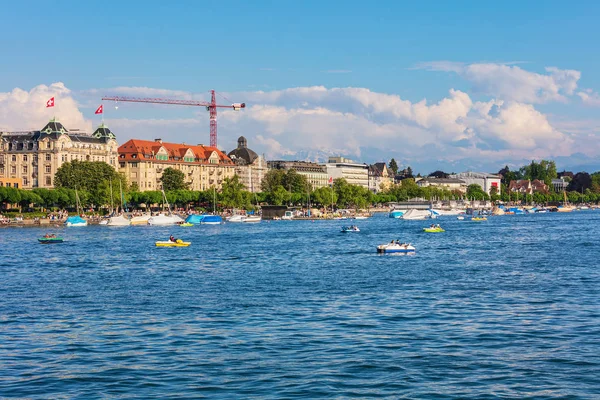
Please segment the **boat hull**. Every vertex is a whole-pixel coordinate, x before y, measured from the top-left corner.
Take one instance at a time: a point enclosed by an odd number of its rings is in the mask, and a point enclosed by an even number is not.
[[[410,246],[392,245],[388,244],[386,245],[379,245],[377,248],[377,252],[380,253],[403,253],[407,254],[410,253],[414,253],[417,251],[416,250],[413,246],[409,245]]]
[[[50,244],[59,243],[63,243],[63,238],[38,238],[38,241],[42,244]]]
[[[187,247],[191,245],[191,242],[180,242],[162,241],[158,241],[154,243],[156,247]]]
[[[423,228],[423,230],[424,232],[433,233],[445,232],[445,230],[441,228]]]

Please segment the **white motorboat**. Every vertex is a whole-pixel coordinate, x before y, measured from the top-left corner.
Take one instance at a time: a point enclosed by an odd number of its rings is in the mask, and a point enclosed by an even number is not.
[[[247,223],[258,223],[262,221],[262,216],[248,215],[243,217],[242,222]]]
[[[132,223],[129,219],[122,215],[118,215],[118,216],[109,217],[107,225],[110,226],[128,226]]]
[[[341,228],[341,232],[345,233],[346,232],[360,232],[360,229],[356,226],[345,226]]]
[[[416,248],[410,244],[405,243],[401,244],[397,242],[392,241],[392,242],[388,244],[384,244],[377,246],[377,253],[405,253],[403,254],[411,253],[416,253]]]
[[[421,220],[425,219],[434,218],[434,214],[429,210],[428,210],[411,209],[402,215],[401,219],[406,220]]]
[[[226,218],[226,222],[237,223],[242,223],[245,216],[243,215],[237,214]]]
[[[140,216],[135,216],[131,218],[130,223],[132,225],[148,225],[148,221],[150,218],[151,217],[150,214],[144,214]]]
[[[158,214],[160,215],[150,217],[148,220],[148,224],[151,225],[158,226],[175,225],[179,223],[183,223],[185,221],[177,215],[171,214],[166,215],[163,213]]]
[[[291,220],[293,219],[293,215],[292,211],[285,211],[285,213],[281,218],[281,220]]]

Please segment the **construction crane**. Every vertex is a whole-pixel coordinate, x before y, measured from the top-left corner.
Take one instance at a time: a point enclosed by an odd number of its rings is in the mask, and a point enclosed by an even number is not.
[[[141,98],[117,96],[107,97],[102,97],[102,100],[128,102],[164,104],[191,106],[201,106],[206,107],[206,110],[209,111],[210,119],[210,147],[217,147],[217,108],[228,108],[237,111],[246,107],[245,103],[234,103],[230,105],[222,105],[216,104],[215,90],[211,90],[211,101],[207,102],[191,100],[183,100],[154,98]]]

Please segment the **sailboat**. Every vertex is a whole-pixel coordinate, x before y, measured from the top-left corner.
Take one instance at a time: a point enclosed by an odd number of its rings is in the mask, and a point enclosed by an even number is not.
[[[121,181],[119,181],[120,192],[121,202],[121,214],[110,217],[107,225],[110,226],[128,226],[132,223],[131,222],[123,213],[124,212],[123,195]],[[111,200],[112,198],[112,185],[111,187]]]
[[[81,205],[77,190],[77,188],[75,191],[77,212],[78,214],[79,215],[68,217],[65,222],[65,226],[70,227],[87,226],[88,224],[87,220],[79,216],[83,214]]]
[[[558,206],[557,211],[560,212],[572,212],[574,208],[573,207],[569,205],[567,198],[566,191],[563,191],[564,199],[563,205]]]
[[[159,225],[164,226],[169,225],[173,225],[184,222],[183,219],[176,215],[171,212],[170,206],[167,199],[163,188],[162,190],[163,200],[167,205],[168,210],[168,214],[166,215],[163,213],[159,213],[159,215],[150,217],[148,220],[148,225]]]

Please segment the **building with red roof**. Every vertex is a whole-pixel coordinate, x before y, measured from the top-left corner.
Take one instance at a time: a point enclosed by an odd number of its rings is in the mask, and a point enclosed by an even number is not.
[[[235,173],[235,165],[229,157],[215,147],[171,143],[163,142],[160,138],[153,141],[131,139],[118,148],[119,171],[124,173],[130,184],[136,183],[141,191],[158,190],[162,189],[161,180],[162,174],[165,169],[170,167],[184,172],[190,190],[206,190],[212,187],[220,189],[225,178],[231,178]]]

